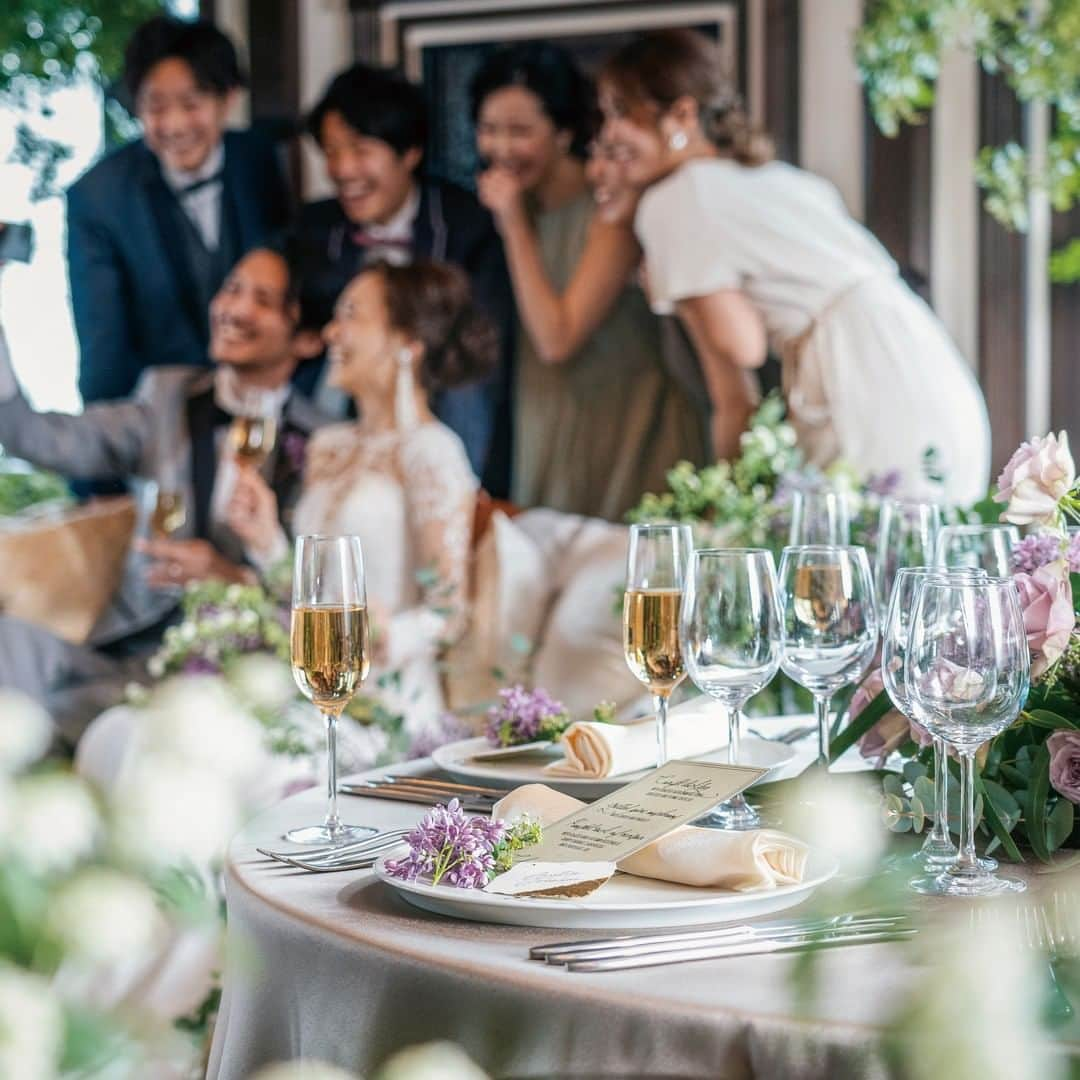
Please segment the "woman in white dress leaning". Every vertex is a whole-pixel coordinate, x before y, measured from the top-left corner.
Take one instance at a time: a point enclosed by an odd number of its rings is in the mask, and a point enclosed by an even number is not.
[[[848,214],[837,192],[826,180],[772,159],[768,141],[750,129],[722,79],[717,54],[707,38],[686,29],[645,35],[622,48],[606,63],[600,79],[605,139],[616,145],[627,183],[643,191],[634,224],[645,254],[652,305],[657,313],[677,312],[695,341],[716,411],[746,415],[745,371],[761,363],[768,345],[781,359],[788,410],[809,463],[823,466],[840,457],[867,475],[899,470],[906,494],[941,492],[933,477],[943,476],[946,498],[967,503],[987,494],[991,440],[984,400],[973,374],[930,309],[901,281],[894,261],[870,233]]]
[[[440,651],[460,634],[465,625],[470,542],[478,485],[459,437],[433,416],[428,403],[430,392],[481,377],[495,362],[498,341],[493,327],[472,307],[466,275],[449,265],[422,260],[407,266],[378,265],[358,275],[343,292],[324,334],[329,347],[329,383],[355,398],[359,419],[319,429],[307,446],[304,491],[294,513],[294,533],[356,534],[361,540],[375,648],[371,685],[383,674],[379,694],[386,704],[401,710],[411,736],[435,729],[444,705],[437,662]],[[245,470],[234,492],[228,521],[256,563],[267,567],[288,554],[288,544],[278,522],[274,494],[254,470]]]

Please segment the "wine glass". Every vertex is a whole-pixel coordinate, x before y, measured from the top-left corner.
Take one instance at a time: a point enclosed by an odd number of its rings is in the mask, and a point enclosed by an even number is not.
[[[931,567],[935,561],[938,535],[941,529],[941,511],[937,505],[925,502],[897,499],[885,499],[881,506],[874,564],[875,589],[879,608],[879,616],[883,623],[890,605],[894,580],[900,567]]]
[[[272,392],[259,389],[247,389],[240,396],[240,409],[234,417],[229,432],[229,441],[238,463],[259,469],[274,449],[277,433],[277,421]]]
[[[765,549],[705,549],[691,553],[680,615],[680,642],[687,671],[697,688],[723,704],[728,722],[728,764],[738,764],[741,712],[747,700],[766,686],[777,672],[780,660],[780,612],[772,554]],[[760,818],[741,792],[696,823],[710,827],[745,830],[759,827]]]
[[[881,669],[884,688],[895,708],[910,721],[914,718],[904,676],[904,664],[910,632],[910,619],[919,585],[926,580],[942,581],[976,582],[988,579],[984,571],[970,568],[945,569],[925,566],[900,568],[897,572],[882,633],[882,652]],[[916,857],[927,869],[939,870],[951,863],[957,853],[948,828],[948,772],[945,743],[938,737],[932,736],[934,756],[934,824]],[[936,878],[921,878],[911,884],[919,892],[936,892]]]
[[[667,762],[667,713],[669,696],[686,674],[679,642],[679,613],[688,559],[693,549],[692,533],[688,525],[632,525],[630,531],[623,613],[624,651],[628,666],[638,680],[648,687],[653,697],[657,730],[658,768]]]
[[[1012,574],[1011,554],[1020,541],[1019,531],[1016,526],[1007,524],[973,524],[969,525],[949,525],[942,529],[937,542],[936,561],[940,566],[981,568],[993,577],[1006,578]]]
[[[925,580],[918,586],[904,666],[904,680],[915,717],[928,731],[956,749],[961,761],[961,822],[959,855],[937,878],[937,890],[941,895],[978,897],[1025,889],[1024,881],[992,874],[979,864],[974,845],[974,760],[977,749],[1015,721],[1029,689],[1029,654],[1018,591],[1011,579],[990,578],[979,582]]]
[[[871,662],[877,645],[878,623],[872,577],[865,549],[855,546],[812,545],[785,547],[779,571],[783,637],[781,667],[786,674],[813,694],[819,735],[818,765],[828,768],[829,708],[832,695],[841,687],[859,681]]]
[[[301,692],[320,710],[324,717],[327,736],[328,774],[328,811],[323,825],[298,828],[287,833],[285,839],[301,844],[320,843],[338,844],[377,830],[342,824],[337,811],[336,722],[368,673],[370,663],[363,558],[359,539],[354,536],[327,536],[305,535],[296,539],[291,624],[291,655],[293,676]]]
[[[160,538],[168,538],[173,536],[183,528],[187,520],[187,510],[183,491],[167,488],[160,484],[154,484],[154,504],[150,523],[153,534]]]
[[[846,493],[829,490],[797,490],[793,493],[789,542],[789,546],[824,545],[848,545],[850,536],[850,512]]]

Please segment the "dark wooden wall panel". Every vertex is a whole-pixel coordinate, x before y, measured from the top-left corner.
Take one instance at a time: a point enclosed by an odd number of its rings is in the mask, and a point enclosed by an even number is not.
[[[997,474],[1025,436],[1025,345],[1026,323],[1025,283],[1026,260],[1024,235],[1007,231],[980,207],[978,236],[979,294],[978,338],[979,344],[979,375],[990,413],[993,442],[993,476]],[[1023,144],[1024,132],[1023,109],[1012,91],[1000,77],[980,74],[979,145],[999,145],[1014,140]]]
[[[1052,308],[1052,396],[1051,411],[1052,425],[1055,430],[1066,429],[1074,446],[1080,438],[1080,282],[1070,285],[1053,285],[1051,302]],[[1053,223],[1053,240],[1055,249],[1080,235],[1080,207],[1075,207],[1070,213],[1055,215]]]
[[[778,156],[785,161],[797,163],[799,159],[799,37],[800,29],[798,0],[765,0],[765,97],[764,110],[766,127],[776,142]]]

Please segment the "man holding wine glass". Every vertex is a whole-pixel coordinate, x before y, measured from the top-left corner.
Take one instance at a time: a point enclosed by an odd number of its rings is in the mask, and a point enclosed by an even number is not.
[[[226,512],[237,467],[235,455],[226,451],[233,416],[249,416],[250,401],[281,437],[272,439],[264,423],[255,456],[267,482],[275,491],[285,520],[301,489],[302,463],[273,445],[287,438],[304,439],[327,419],[290,385],[297,363],[322,349],[318,332],[307,328],[300,314],[298,284],[283,255],[268,249],[256,249],[237,262],[210,305],[212,371],[201,366],[148,368],[131,400],[90,404],[82,414],[36,413],[22,395],[0,333],[0,442],[8,453],[72,477],[149,482],[169,503],[172,536],[147,539],[141,546],[149,564],[130,568],[113,602],[90,637],[90,643],[123,657],[153,644],[176,603],[175,587],[210,576],[238,582],[250,576],[239,544],[226,523]],[[48,705],[52,677],[42,676],[39,697]],[[63,671],[66,664],[51,662],[40,670]],[[73,649],[56,638],[54,652]]]

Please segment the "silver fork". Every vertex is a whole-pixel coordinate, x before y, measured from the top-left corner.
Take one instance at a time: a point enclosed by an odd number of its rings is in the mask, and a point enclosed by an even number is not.
[[[814,724],[795,728],[776,736],[769,736],[753,728],[748,728],[749,733],[764,740],[776,742],[787,745],[794,744],[818,729]]]
[[[307,851],[276,851],[269,849],[258,848],[259,853],[273,860],[293,864],[300,862],[315,864],[325,862],[331,864],[357,858],[371,852],[379,852],[386,848],[394,846],[411,831],[410,827],[385,831],[350,844],[315,848]]]

